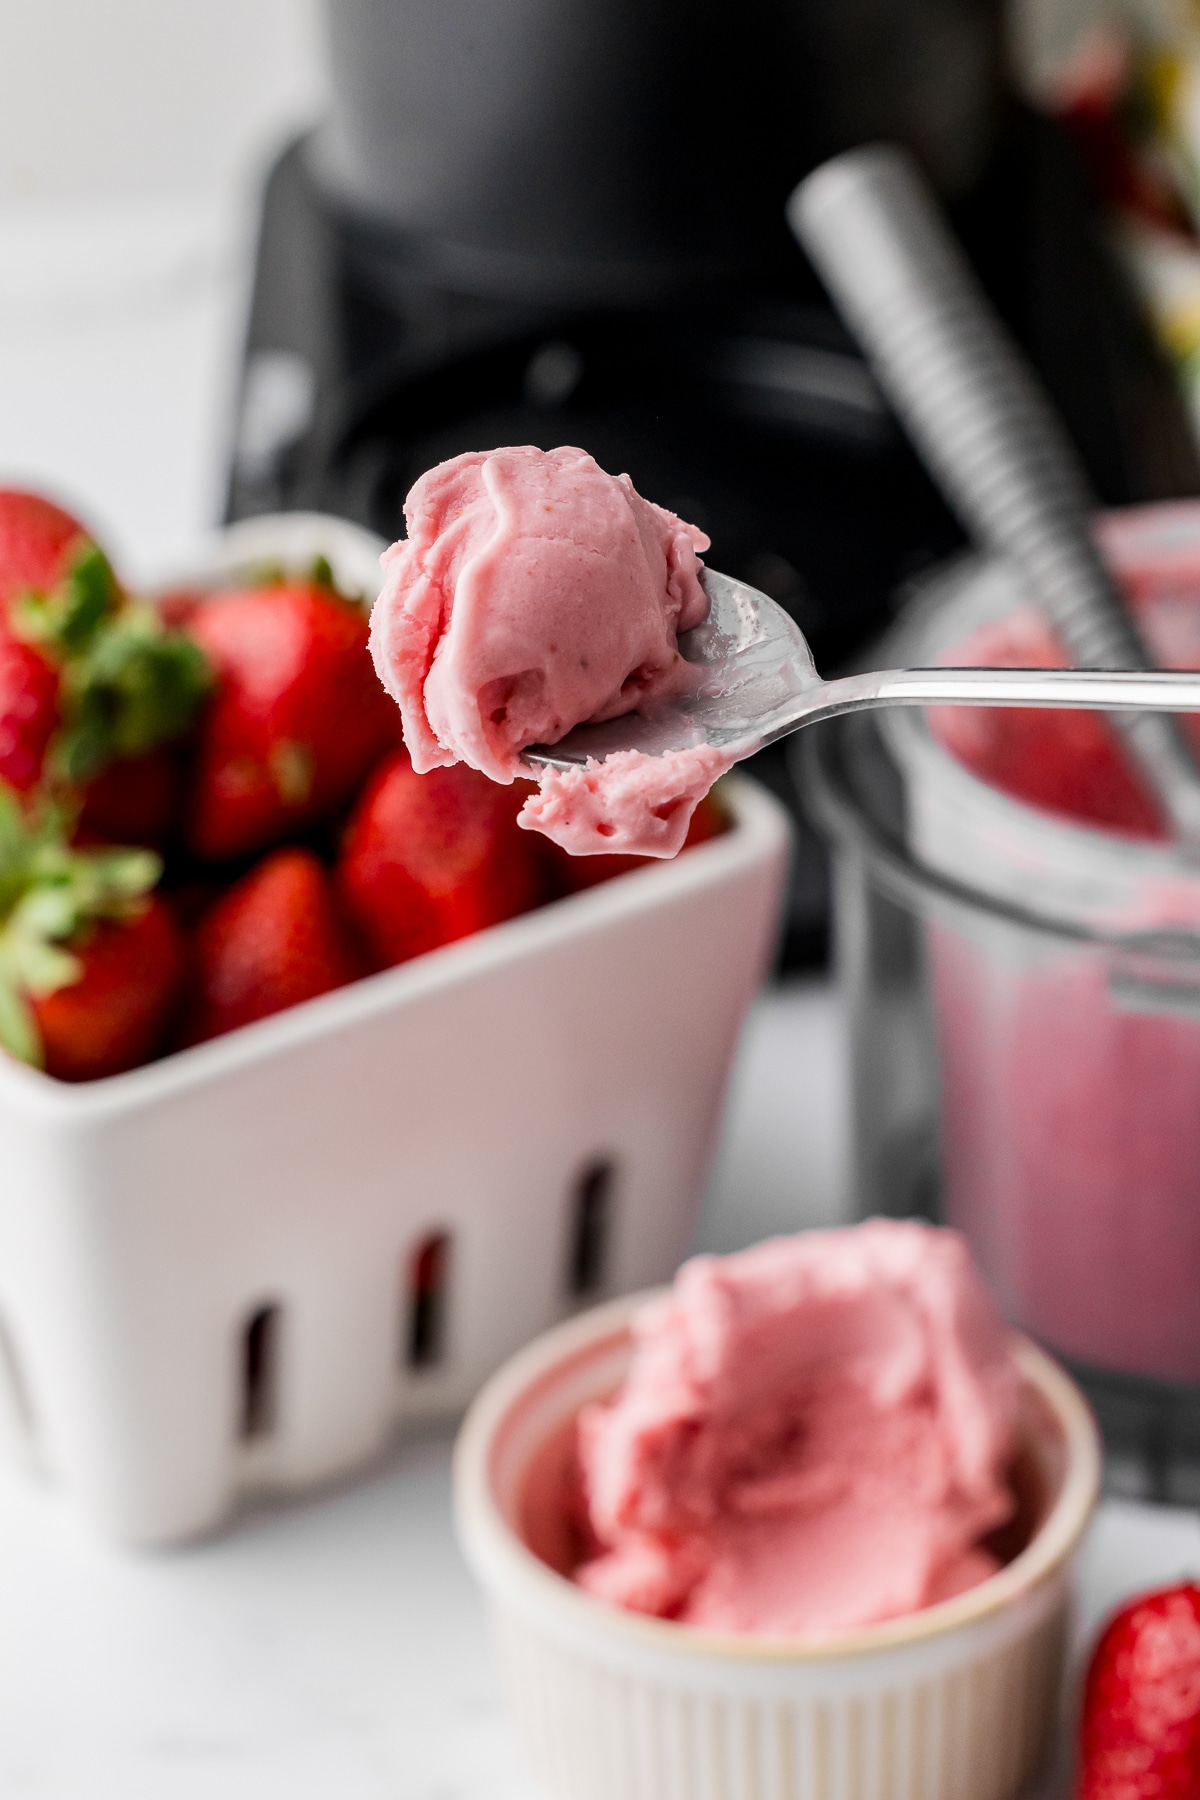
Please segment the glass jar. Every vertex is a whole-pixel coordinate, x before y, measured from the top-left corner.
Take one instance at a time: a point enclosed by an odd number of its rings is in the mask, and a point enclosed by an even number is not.
[[[833,843],[836,955],[850,1018],[855,1196],[860,1213],[922,1213],[962,1229],[1006,1315],[1065,1359],[1087,1381],[1114,1446],[1137,1451],[1150,1491],[1195,1499],[1200,1492],[1200,868],[1172,844],[1099,830],[1012,799],[973,775],[938,743],[921,712],[851,715],[800,734],[793,761],[809,807]],[[972,562],[938,580],[883,650],[887,666],[935,663],[978,622],[1020,602],[1007,572]],[[1186,603],[1200,621],[1200,594]]]

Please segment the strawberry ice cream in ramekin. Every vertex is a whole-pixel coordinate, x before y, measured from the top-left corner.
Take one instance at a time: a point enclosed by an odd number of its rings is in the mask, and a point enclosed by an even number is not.
[[[713,1794],[871,1800],[1011,1800],[1037,1765],[1056,1717],[1071,1566],[1097,1494],[1101,1453],[1091,1414],[1068,1375],[1024,1338],[993,1337],[994,1323],[936,1302],[919,1328],[907,1304],[855,1310],[853,1278],[838,1304],[803,1305],[792,1325],[823,1321],[824,1369],[884,1382],[901,1407],[956,1407],[982,1471],[990,1465],[992,1426],[1012,1432],[1004,1468],[1007,1523],[987,1537],[986,1557],[961,1590],[904,1612],[875,1611],[874,1621],[807,1633],[781,1630],[772,1601],[760,1619],[696,1623],[612,1604],[589,1578],[598,1550],[579,1493],[587,1490],[590,1420],[641,1417],[633,1435],[695,1402],[694,1378],[730,1326],[729,1307],[717,1306],[666,1386],[651,1400],[636,1370],[681,1292],[633,1298],[591,1312],[539,1340],[495,1376],[469,1412],[456,1453],[456,1503],[460,1540],[489,1597],[509,1702],[535,1771],[554,1800],[706,1800]],[[872,1563],[877,1602],[889,1546],[907,1566],[908,1549],[882,1520],[881,1555],[845,1539],[844,1558]],[[818,1534],[848,1468],[836,1458],[823,1492],[808,1495]],[[778,1375],[791,1328],[757,1359],[765,1392]],[[950,1235],[874,1221],[866,1231],[912,1230],[945,1241]],[[702,1428],[683,1435],[711,1468]],[[853,1570],[842,1570],[832,1585],[863,1591]],[[999,1382],[983,1406],[972,1384]],[[756,1394],[744,1386],[742,1412],[756,1414]],[[880,1444],[879,1481],[896,1445]],[[859,1468],[847,1493],[870,1493]],[[816,1370],[812,1338],[798,1363]],[[942,1346],[923,1368],[919,1344]],[[964,1289],[933,1282],[943,1301]],[[746,1254],[770,1261],[775,1245]],[[848,1240],[854,1231],[813,1235]]]

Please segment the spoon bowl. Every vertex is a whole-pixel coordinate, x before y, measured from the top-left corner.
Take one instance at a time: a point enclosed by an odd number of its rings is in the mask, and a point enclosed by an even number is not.
[[[528,767],[570,770],[627,750],[660,757],[707,745],[739,760],[809,723],[851,711],[883,706],[943,704],[1097,709],[1107,711],[1200,711],[1200,671],[948,668],[876,671],[825,682],[816,670],[806,638],[790,615],[763,593],[723,573],[705,567],[701,577],[711,605],[706,621],[679,637],[679,650],[695,674],[691,686],[672,700],[598,724],[580,724],[555,744],[527,746],[521,758]]]

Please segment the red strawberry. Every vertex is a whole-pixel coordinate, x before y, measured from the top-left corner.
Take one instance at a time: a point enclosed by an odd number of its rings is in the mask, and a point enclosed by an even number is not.
[[[36,649],[0,631],[0,780],[25,793],[40,777],[49,741],[59,721],[59,673]]]
[[[161,873],[161,860],[147,849],[82,849],[65,841],[66,822],[53,804],[24,802],[0,783],[0,1045],[11,1054],[66,1080],[94,1079],[132,1067],[157,1051],[175,1001],[182,964],[181,939],[170,912],[151,892]]]
[[[120,1073],[146,1061],[158,1049],[177,995],[183,966],[182,943],[170,912],[161,899],[152,898],[141,913],[124,921],[101,921],[68,946],[83,968],[79,978],[30,1003],[41,1039],[45,1072],[66,1081],[82,1081]]]
[[[59,684],[57,671],[49,659],[11,634],[10,603],[28,593],[56,585],[87,540],[86,530],[78,520],[38,495],[14,490],[0,490],[0,779],[25,792],[40,776],[47,745],[59,721]]]
[[[0,607],[5,607],[14,597],[31,590],[46,590],[56,586],[89,536],[84,525],[63,510],[35,494],[13,490],[0,490]]]
[[[359,802],[347,830],[338,875],[347,909],[382,965],[392,965],[528,910],[538,899],[538,869],[529,835],[516,828],[517,795],[462,764],[417,775],[402,751],[377,770]]]
[[[176,588],[156,593],[154,600],[155,610],[168,627],[186,627],[208,597],[207,590],[199,588]]]
[[[170,834],[176,811],[180,783],[178,760],[169,748],[160,747],[141,756],[121,758],[109,764],[86,786],[80,823],[80,838],[112,842],[162,846]]]
[[[265,586],[215,595],[194,611],[187,630],[216,666],[219,688],[200,725],[195,781],[187,832],[191,847],[202,856],[220,859],[246,854],[331,811],[350,798],[381,754],[397,741],[397,714],[376,678],[367,649],[367,623],[361,612],[319,581]]]
[[[195,1000],[187,1041],[204,1041],[346,984],[364,972],[350,944],[337,907],[332,882],[317,857],[305,849],[284,848],[269,855],[223,895],[203,919],[195,941]]]
[[[1200,1586],[1189,1583],[1146,1594],[1121,1610],[1106,1627],[1096,1650],[1087,1676],[1080,1733],[1080,1768],[1076,1800],[1196,1800],[1200,1793]]]

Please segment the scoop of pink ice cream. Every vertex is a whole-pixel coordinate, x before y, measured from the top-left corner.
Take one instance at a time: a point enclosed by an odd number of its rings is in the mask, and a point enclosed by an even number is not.
[[[683,692],[693,677],[677,648],[677,635],[703,621],[708,609],[697,552],[709,544],[705,534],[637,494],[628,476],[610,476],[581,449],[521,446],[461,455],[421,476],[405,502],[408,536],[385,553],[385,582],[372,616],[372,652],[381,680],[399,704],[412,764],[420,772],[461,760],[505,784],[521,773],[520,752],[531,743],[555,743],[578,723],[605,721]],[[639,757],[637,774],[618,756],[567,779],[548,777],[542,797],[526,806],[520,823],[543,831],[577,854],[608,850],[670,856],[681,846],[695,802],[730,761],[709,754],[707,781],[700,785],[701,760],[689,752],[686,759]]]
[[[580,1464],[590,1526],[603,1551],[575,1574],[583,1588],[615,1604],[712,1629],[816,1638],[912,1612],[979,1582],[998,1566],[980,1541],[1014,1510],[1006,1473],[1013,1454],[1018,1380],[1006,1333],[958,1234],[914,1223],[874,1220],[857,1227],[774,1240],[732,1257],[696,1259],[683,1266],[668,1297],[648,1305],[636,1320],[634,1357],[624,1387],[612,1402],[588,1407],[578,1423]]]

